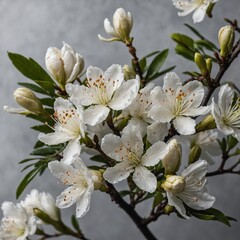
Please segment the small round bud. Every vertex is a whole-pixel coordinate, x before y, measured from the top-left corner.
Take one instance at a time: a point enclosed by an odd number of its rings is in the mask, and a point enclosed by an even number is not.
[[[125,80],[133,79],[136,78],[136,71],[135,73],[134,69],[127,65],[125,65],[123,66],[124,76]]]
[[[163,189],[169,192],[175,193],[179,193],[183,191],[185,187],[186,183],[184,177],[175,175],[168,175],[165,182],[163,182],[161,186],[162,186]]]
[[[197,161],[199,158],[201,154],[201,148],[198,146],[193,146],[190,151],[189,158],[189,164],[191,164]]]
[[[17,88],[13,93],[15,101],[21,106],[26,109],[36,114],[39,114],[44,112],[41,101],[40,101],[32,91],[27,88]]]
[[[182,150],[181,145],[176,139],[174,139],[170,141],[167,146],[167,152],[165,156],[162,160],[162,166],[163,166],[165,170],[165,174],[167,174],[167,175],[176,173],[176,172],[179,168],[181,161]]]
[[[94,184],[94,188],[95,190],[99,190],[102,186],[103,182],[103,179],[102,172],[97,170],[90,170],[91,175],[92,173],[92,177]]]
[[[174,207],[170,205],[167,204],[164,208],[165,215],[166,214],[170,214],[174,209]]]
[[[203,58],[201,54],[197,53],[195,53],[194,60],[199,69],[203,75],[207,74],[208,72],[208,71],[205,59]]]
[[[63,46],[61,50],[57,48],[53,47],[48,48],[45,58],[45,61],[46,67],[49,72],[64,90],[65,88],[66,83],[70,83],[77,79],[83,70],[84,66],[84,61],[81,55],[75,52],[72,48],[72,47],[65,43],[63,43]]]
[[[231,51],[233,47],[235,37],[235,33],[233,27],[229,25],[226,26],[221,28],[218,34],[219,45],[221,50],[220,52],[220,56],[223,57],[227,57],[228,55]]]

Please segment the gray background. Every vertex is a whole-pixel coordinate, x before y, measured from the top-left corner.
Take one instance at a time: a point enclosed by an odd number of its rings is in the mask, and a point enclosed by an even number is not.
[[[17,86],[17,82],[25,80],[23,76],[15,70],[6,55],[6,51],[16,52],[31,57],[36,60],[43,66],[46,49],[50,46],[62,47],[61,41],[65,41],[75,48],[75,50],[83,55],[87,66],[91,64],[105,69],[113,63],[125,64],[131,62],[127,50],[121,43],[101,43],[97,38],[98,33],[104,34],[103,21],[105,17],[111,18],[116,8],[123,7],[132,13],[134,20],[133,36],[135,37],[135,44],[138,50],[138,55],[142,56],[154,50],[168,48],[172,49],[166,65],[178,65],[176,72],[180,74],[184,71],[193,69],[193,64],[173,54],[174,45],[168,36],[173,32],[185,32],[184,22],[192,23],[191,16],[179,18],[171,0],[78,0],[0,0],[0,104],[0,144],[1,148],[0,163],[0,202],[6,200],[15,201],[15,192],[16,186],[24,175],[20,173],[21,166],[18,165],[18,161],[27,157],[36,140],[37,133],[29,129],[33,122],[20,116],[8,114],[2,111],[2,105],[16,106],[12,97],[12,93]],[[93,195],[90,212],[79,221],[83,230],[90,239],[110,240],[131,239],[143,239],[140,233],[124,212],[114,205],[106,195],[96,191]],[[170,217],[163,217],[151,225],[152,231],[162,240],[178,239],[182,240],[191,239],[232,240],[239,239],[239,223],[233,223],[231,229],[219,223],[201,221],[194,219],[187,221],[178,219],[174,214]],[[217,199],[215,207],[229,215],[239,219],[240,215],[239,209],[239,176],[226,175],[209,179],[208,189]],[[209,38],[216,41],[218,29],[224,25],[223,17],[235,18],[239,17],[240,4],[239,0],[222,1],[215,7],[213,20],[206,19],[196,26],[204,33],[208,33]],[[24,193],[28,192],[33,188],[51,192],[55,198],[63,188],[51,174],[47,171],[42,178],[36,178]],[[239,84],[238,66],[240,63],[238,59],[224,80],[232,80]],[[74,207],[63,211],[65,220],[68,221],[69,217],[74,211]],[[144,203],[138,208],[144,213],[148,211],[150,204]]]

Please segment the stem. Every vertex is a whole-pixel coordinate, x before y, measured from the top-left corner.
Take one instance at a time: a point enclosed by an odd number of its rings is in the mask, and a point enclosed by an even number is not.
[[[107,183],[108,189],[108,193],[111,197],[112,201],[113,201],[120,206],[119,207],[123,209],[129,216],[133,221],[147,240],[157,240],[157,239],[151,232],[147,226],[143,221],[143,220],[134,209],[132,206],[125,201],[123,199],[118,192],[114,187],[112,184]]]

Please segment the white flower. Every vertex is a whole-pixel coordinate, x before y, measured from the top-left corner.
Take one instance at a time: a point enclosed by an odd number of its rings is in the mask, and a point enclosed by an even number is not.
[[[63,46],[61,50],[57,48],[53,47],[48,48],[45,58],[46,67],[53,77],[58,81],[60,85],[64,88],[65,84],[68,83],[73,82],[81,73],[84,67],[84,61],[81,55],[75,52],[72,48],[72,47],[67,44],[63,42]]]
[[[210,165],[214,164],[214,160],[213,160],[212,156],[217,156],[221,154],[221,150],[217,141],[218,137],[218,133],[216,131],[210,130],[211,131],[206,131],[200,132],[196,134],[191,136],[187,136],[187,144],[191,146],[190,147],[196,146],[200,148],[201,150],[201,158],[206,160]],[[185,140],[183,139],[182,139],[183,141]]]
[[[84,122],[92,126],[104,121],[107,117],[111,109],[116,110],[120,110],[124,109],[131,104],[131,103],[136,96],[139,88],[139,77],[136,79],[129,80],[125,82],[122,67],[115,64],[109,67],[105,73],[100,69],[92,66],[88,67],[86,74],[87,78],[87,86],[79,85],[67,84],[66,89],[69,95],[72,102],[76,104],[80,104],[84,106],[89,106],[84,113]]]
[[[232,135],[240,141],[240,97],[236,100],[234,100],[234,92],[228,84],[221,86],[218,96],[218,105],[214,102],[214,98],[212,101],[212,114],[215,120],[218,129],[226,135]]]
[[[178,15],[181,16],[185,16],[189,14],[194,11],[193,18],[194,23],[202,22],[206,14],[206,12],[210,4],[213,3],[217,2],[219,0],[173,0],[173,5],[178,9],[183,10],[183,12],[179,12]]]
[[[160,142],[155,143],[149,148],[144,155],[143,143],[141,134],[137,128],[131,125],[129,125],[123,129],[122,134],[122,138],[112,134],[108,134],[103,138],[101,146],[103,151],[110,157],[115,160],[119,162],[113,167],[107,168],[103,175],[104,178],[109,182],[114,184],[127,178],[133,171],[133,180],[138,187],[143,190],[151,193],[155,191],[157,186],[157,180],[155,176],[147,167],[154,166],[164,157],[166,149],[166,143],[158,141]]]
[[[103,37],[99,34],[98,36],[100,40],[109,42],[112,41],[121,41],[125,42],[126,41],[130,41],[130,34],[133,24],[133,20],[130,12],[126,12],[123,8],[120,8],[116,10],[113,16],[113,27],[107,17],[104,21],[104,26],[105,30],[109,35],[113,36],[113,38],[107,39]]]
[[[209,107],[202,107],[200,106],[204,96],[204,89],[202,84],[198,81],[192,81],[188,83],[183,86],[178,76],[173,72],[167,74],[164,78],[164,83],[163,88],[159,87],[155,87],[152,91],[151,94],[153,101],[153,106],[149,112],[149,116],[153,118],[155,121],[164,123],[169,122],[173,119],[173,124],[176,129],[180,134],[185,135],[195,134],[195,129],[196,121],[190,117],[192,117],[206,114],[210,109]]]
[[[37,208],[47,214],[50,218],[54,220],[58,220],[59,218],[59,213],[57,208],[55,204],[55,201],[49,192],[43,192],[39,193],[38,190],[34,189],[26,196],[25,200],[20,203],[26,210],[28,213],[33,215],[34,214],[33,209],[36,208]],[[40,223],[42,222],[40,221],[39,221]]]
[[[29,235],[33,235],[34,234],[36,230],[36,226],[35,217],[31,215],[29,215],[25,209],[20,205],[15,205],[14,203],[10,202],[4,202],[2,205],[3,217],[1,221],[0,232],[0,239],[5,240],[26,240]]]
[[[145,87],[140,90],[137,96],[129,106],[123,111],[123,115],[129,115],[132,117],[128,124],[131,124],[137,127],[138,127],[141,132],[142,136],[144,136],[147,134],[148,141],[153,144],[154,143],[160,140],[163,140],[166,135],[167,135],[168,131],[167,127],[167,123],[158,123],[154,121],[148,115],[149,110],[150,110],[153,103],[150,97],[150,93],[153,89],[154,88],[154,84],[150,83]]]
[[[57,98],[54,104],[54,108],[55,112],[53,117],[56,122],[54,128],[55,132],[46,134],[40,133],[38,139],[48,145],[54,145],[62,143],[69,142],[66,148],[64,149],[62,162],[66,164],[71,164],[80,154],[81,150],[81,146],[79,140],[80,138],[85,136],[83,122],[82,117],[83,111],[81,106],[74,107],[71,102],[62,98]]]
[[[200,160],[190,165],[182,172],[182,176],[168,175],[166,181],[161,186],[167,191],[168,204],[175,207],[178,212],[185,218],[190,218],[186,214],[186,210],[183,203],[190,207],[194,209],[201,210],[207,209],[211,207],[215,201],[215,198],[207,193],[207,189],[205,188],[206,180],[205,176],[207,172],[208,163],[204,160]]]
[[[76,203],[76,217],[80,218],[86,214],[90,208],[90,204],[91,196],[93,192],[94,188],[94,183],[92,175],[88,170],[84,163],[78,159],[74,163],[74,167],[70,165],[67,165],[61,162],[55,161],[49,163],[48,166],[53,175],[59,179],[62,183],[66,185],[71,185],[66,189],[57,197],[56,202],[56,206],[60,208],[67,208]]]

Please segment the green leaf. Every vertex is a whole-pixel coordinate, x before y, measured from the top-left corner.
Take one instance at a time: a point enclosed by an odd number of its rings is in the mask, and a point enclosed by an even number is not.
[[[123,190],[118,193],[121,195],[119,196],[124,197],[131,194],[131,191],[127,190]]]
[[[49,133],[54,131],[48,126],[46,125],[37,125],[32,127],[31,128],[31,129],[44,133]]]
[[[71,221],[74,228],[78,233],[81,233],[81,230],[78,222],[75,216],[76,215],[72,215]]]
[[[41,103],[46,106],[51,107],[53,108],[55,99],[49,98],[44,98],[40,99]]]
[[[35,92],[40,93],[45,95],[49,95],[49,93],[42,88],[37,85],[31,83],[19,82],[18,84],[21,86],[23,86]]]
[[[153,204],[152,208],[154,208],[160,204],[164,199],[164,197],[162,193],[161,192],[157,192],[154,198]]]
[[[147,68],[146,69],[147,63],[147,62],[146,58],[142,58],[139,62],[139,65],[142,72],[143,74],[145,72]]]
[[[90,160],[101,163],[104,163],[105,165],[106,161],[105,158],[100,155],[96,155],[92,157],[91,156]]]
[[[41,170],[38,168],[31,170],[23,179],[20,183],[16,191],[16,198],[18,199],[19,197],[27,186],[39,172]]]
[[[183,24],[187,27],[195,34],[201,39],[204,40],[205,39],[204,36],[199,33],[195,28],[188,24]]]
[[[151,81],[163,75],[164,75],[169,72],[173,70],[176,66],[171,66],[173,67],[170,67],[162,71],[157,73],[153,76],[149,78],[147,82],[150,81]]]
[[[215,45],[212,43],[206,40],[198,40],[194,42],[198,49],[198,47],[203,47],[211,51],[215,51],[216,49]]]
[[[20,164],[24,163],[35,160],[39,160],[39,158],[29,158],[22,160],[18,163]]]
[[[183,34],[177,33],[173,33],[171,36],[172,39],[180,45],[186,47],[188,49],[190,49],[194,51],[194,40],[188,36]]]
[[[228,137],[227,135],[227,139],[228,151],[229,151],[235,147],[238,143],[238,140],[231,135],[229,135]]]
[[[51,147],[53,146],[49,147],[38,148],[34,150],[30,153],[30,155],[39,156],[44,156],[53,155],[57,153],[60,149],[55,147]]]
[[[146,79],[148,79],[155,75],[155,73],[156,75],[164,63],[168,55],[168,49],[166,49],[164,50],[157,55],[153,60],[149,67],[146,75]]]
[[[19,54],[8,52],[8,55],[14,66],[26,77],[34,81],[48,92],[50,93],[54,93],[54,82],[50,76],[48,74],[37,62],[30,58],[29,59]]]
[[[178,45],[180,44],[176,45],[175,49],[176,53],[191,61],[194,61],[194,52],[191,50],[190,50],[184,46],[182,45]]]
[[[144,56],[143,58],[147,58],[146,59],[151,57],[161,52],[159,51],[156,51],[152,52]]]

